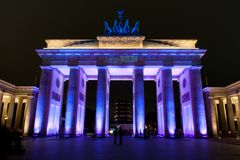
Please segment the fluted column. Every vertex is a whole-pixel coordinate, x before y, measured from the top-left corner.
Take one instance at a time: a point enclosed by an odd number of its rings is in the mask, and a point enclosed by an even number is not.
[[[77,114],[76,131],[76,135],[83,135],[84,133],[84,124],[85,118],[86,102],[86,95],[87,81],[87,77],[84,71],[80,67],[79,71],[78,82],[78,89],[77,93],[79,94],[78,97],[78,102]]]
[[[33,130],[33,123],[34,119],[35,107],[36,109],[35,104],[35,98],[32,96],[28,96],[27,101],[26,113],[24,118],[24,122],[23,133],[25,135],[31,135],[33,131],[32,128]]]
[[[3,101],[2,111],[1,124],[3,126],[7,125],[6,124],[6,120],[7,121],[5,118],[7,117],[7,109],[9,105],[10,101],[7,101],[5,98]]]
[[[107,86],[109,85],[108,74],[109,74],[107,68],[103,67],[104,66],[99,66],[98,69],[98,76],[97,89],[97,93],[96,110],[96,116],[95,123],[96,127],[95,134],[97,137],[103,137],[107,134],[106,131],[106,119],[109,119],[105,117],[108,116],[110,116],[105,114],[108,112],[107,109],[108,101],[109,99],[107,95],[109,87]]]
[[[11,95],[11,98],[8,111],[7,116],[8,117],[6,126],[8,127],[6,128],[12,128],[13,118],[14,109],[15,101],[15,96],[13,95]]]
[[[207,130],[206,117],[205,108],[204,104],[202,87],[201,72],[201,67],[192,67],[190,68],[190,72],[191,94],[192,104],[194,116],[195,123],[195,135],[199,137],[206,137],[207,135]]]
[[[79,67],[71,67],[70,70],[69,80],[67,96],[66,112],[65,125],[65,135],[70,136],[75,136],[76,134],[76,128],[77,116],[78,104],[78,100],[79,80]]]
[[[165,136],[170,137],[174,137],[176,127],[175,116],[175,108],[174,101],[173,84],[172,75],[172,71],[171,67],[163,67],[162,69],[161,67],[160,73],[162,81],[161,84],[162,102],[164,114],[165,135]]]
[[[2,103],[3,105],[3,93],[0,89],[0,122],[1,124],[2,115],[3,107]]]
[[[48,67],[43,67],[41,72],[41,76],[39,90],[37,102],[35,118],[34,125],[34,134],[36,134],[40,136],[46,135],[47,124],[49,109],[50,105],[51,93],[52,80],[53,76],[53,72],[52,68]]]
[[[196,136],[199,137],[207,137],[208,133],[207,132],[207,127],[206,118],[205,107],[204,103],[202,87],[201,74],[201,68],[200,66],[196,66],[194,67],[188,68],[184,70],[181,74],[179,78],[180,87],[181,107],[182,113],[182,117],[183,131],[185,136],[190,137]]]
[[[157,119],[158,129],[157,127],[158,132],[158,136],[163,137],[165,136],[165,127],[164,112],[163,103],[162,99],[163,101],[162,92],[162,81],[161,74],[160,69],[156,76],[156,92],[157,108]]]
[[[229,124],[228,129],[229,130],[230,130],[232,134],[235,134],[236,130],[235,132],[234,119],[235,114],[234,116],[233,114],[233,108],[232,104],[231,97],[227,97],[227,108],[228,112],[227,110]]]
[[[110,86],[110,77],[109,72],[107,72],[107,76],[106,87],[106,93],[107,91],[106,96],[106,105],[105,120],[105,136],[108,136],[109,132],[109,100],[110,96],[109,98],[110,94],[109,96]]]
[[[21,97],[17,98],[19,99],[17,106],[16,116],[14,126],[14,128],[20,128],[23,126],[20,126],[20,124],[22,116],[23,106],[23,98]]]
[[[238,105],[236,105],[236,109],[237,119],[238,117],[237,121],[238,129],[240,133],[240,91],[238,94]]]
[[[134,68],[133,79],[133,102],[133,110],[134,114],[133,129],[135,129],[133,132],[135,136],[143,136],[143,132],[145,127],[145,112],[144,87],[144,82],[143,67],[136,67]]]
[[[211,97],[208,97],[206,100],[206,105],[207,103],[206,109],[208,116],[207,115],[209,122],[208,120],[209,136],[212,136],[217,137],[218,135],[218,129],[219,131],[218,126],[219,128],[217,120],[216,106],[214,100],[215,102],[215,98]]]

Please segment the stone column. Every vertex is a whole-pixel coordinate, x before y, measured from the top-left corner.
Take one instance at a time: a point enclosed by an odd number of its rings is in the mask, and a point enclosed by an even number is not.
[[[189,69],[190,75],[190,79],[191,97],[192,105],[194,120],[194,122],[195,136],[200,137],[207,137],[207,130],[206,117],[205,108],[204,104],[202,87],[201,74],[201,67],[197,67],[192,67]]]
[[[160,71],[161,80],[160,84],[161,83],[162,102],[164,114],[165,135],[167,137],[174,137],[176,127],[175,116],[175,110],[174,99],[173,86],[172,75],[172,71],[171,67],[163,67]]]
[[[5,126],[6,121],[5,117],[7,117],[7,110],[9,103],[9,101],[5,101],[7,100],[3,101],[2,111],[1,124],[3,126]]]
[[[26,135],[31,135],[33,131],[32,129],[33,127],[34,116],[35,110],[35,98],[32,96],[28,96],[26,110],[24,120],[23,134]]]
[[[77,67],[71,67],[70,70],[69,80],[67,96],[66,112],[65,121],[65,135],[70,136],[75,136],[76,134],[76,124],[77,118],[78,100],[79,80],[79,68]]]
[[[0,125],[2,125],[2,121],[3,111],[4,104],[3,106],[4,103],[3,102],[3,93],[0,89]]]
[[[221,117],[220,118],[218,117],[220,119],[221,118],[220,122],[221,121],[222,128],[220,128],[221,131],[226,134],[228,133],[228,129],[226,117],[225,107],[223,102],[224,98],[218,98],[219,104],[219,109],[220,115]]]
[[[208,100],[206,100],[206,105],[207,103],[206,109],[208,116],[207,116],[209,120],[208,123],[209,132],[209,136],[217,137],[218,136],[218,132],[219,128],[218,130],[219,125],[218,127],[217,116],[215,102],[214,103],[215,99],[212,97],[208,97]]]
[[[53,72],[52,68],[48,67],[42,67],[42,69],[40,83],[38,96],[37,103],[36,111],[34,125],[34,134],[41,136],[47,135],[46,134],[47,124],[48,118],[48,114],[50,105],[51,93],[52,80],[53,76]]]
[[[230,130],[232,134],[235,134],[236,130],[235,132],[234,121],[234,116],[236,115],[233,115],[233,108],[232,104],[231,97],[227,97],[227,108],[228,112],[227,110],[228,115],[228,119],[229,123],[228,130]]]
[[[3,93],[0,89],[0,122],[1,124],[2,115],[3,107],[2,103],[3,105]]]
[[[80,67],[79,71],[79,75],[77,79],[78,79],[78,92],[77,90],[78,96],[78,102],[77,106],[78,106],[77,110],[77,114],[76,131],[76,135],[83,135],[84,133],[84,124],[85,118],[86,102],[86,95],[87,81],[87,77],[84,71]]]
[[[105,120],[105,136],[108,136],[109,132],[109,98],[110,94],[109,96],[110,86],[110,76],[108,71],[107,72],[106,90],[106,93],[107,91],[106,98],[106,105]]]
[[[20,126],[21,118],[23,117],[21,117],[23,109],[23,98],[21,97],[17,98],[19,99],[17,107],[16,116],[14,126],[14,128],[22,128],[22,126]]]
[[[134,107],[133,105],[134,119],[134,123],[133,125],[135,129],[136,130],[132,132],[135,133],[135,136],[143,136],[143,132],[145,127],[145,112],[144,87],[144,82],[143,67],[136,67],[134,68],[133,79],[133,97],[134,97],[133,101]]]
[[[8,114],[7,118],[8,117],[6,126],[8,127],[6,128],[12,128],[13,113],[14,111],[15,100],[15,96],[13,95],[11,95],[11,98],[8,111],[7,116]]]
[[[106,119],[106,108],[108,103],[107,100],[107,95],[108,91],[107,91],[109,83],[108,78],[108,71],[105,67],[101,66],[99,66],[98,69],[98,76],[97,89],[97,93],[96,110],[96,120],[95,127],[96,125],[95,133],[96,137],[103,137],[108,133],[105,133]]]
[[[162,81],[160,69],[156,76],[156,92],[157,108],[157,119],[158,129],[157,127],[158,132],[158,136],[163,137],[165,136],[165,126],[164,122],[165,123],[163,103],[162,86]]]
[[[240,134],[240,91],[239,89],[238,98],[238,105],[236,105],[236,112],[238,120],[237,119],[238,123],[238,129]]]

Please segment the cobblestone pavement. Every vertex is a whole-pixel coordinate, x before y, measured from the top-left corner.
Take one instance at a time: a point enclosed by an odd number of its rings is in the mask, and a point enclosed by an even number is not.
[[[7,157],[0,157],[0,160],[8,159],[27,160],[65,160],[92,160],[125,160],[129,159],[134,160],[170,160],[174,159],[185,160],[204,160],[208,159],[215,160],[235,160],[233,159],[240,160],[240,145],[236,145],[223,143],[220,143],[206,139],[167,139],[155,137],[151,137],[150,139],[140,139],[129,137],[123,137],[123,143],[121,146],[120,144],[114,145],[113,142],[113,137],[110,137],[101,139],[82,137],[78,138],[37,138],[35,139],[29,138],[23,141],[23,144],[26,150],[26,154],[16,155],[11,155]]]

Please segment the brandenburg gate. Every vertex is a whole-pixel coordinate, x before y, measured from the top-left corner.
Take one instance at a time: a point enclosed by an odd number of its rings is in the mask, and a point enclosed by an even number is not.
[[[67,136],[74,136],[83,135],[84,129],[86,94],[86,85],[88,80],[97,80],[96,120],[95,123],[95,133],[97,137],[103,137],[107,135],[109,130],[109,95],[110,81],[122,81],[129,80],[133,82],[133,135],[138,136],[142,134],[145,127],[144,82],[146,80],[156,82],[157,115],[158,135],[164,137],[174,137],[176,126],[174,98],[173,81],[179,81],[181,112],[183,133],[185,137],[207,137],[207,128],[201,78],[201,65],[200,60],[206,51],[195,47],[197,40],[145,39],[144,36],[138,35],[138,21],[131,30],[128,25],[115,25],[111,28],[105,21],[105,34],[94,39],[82,39],[46,40],[47,46],[46,48],[36,50],[42,60],[40,85],[34,124],[34,134],[43,136],[48,135],[55,135],[59,133],[60,127],[60,122],[63,98],[64,81],[69,80],[68,86],[64,134]],[[124,30],[129,32],[125,35]],[[118,17],[120,22],[122,17]]]

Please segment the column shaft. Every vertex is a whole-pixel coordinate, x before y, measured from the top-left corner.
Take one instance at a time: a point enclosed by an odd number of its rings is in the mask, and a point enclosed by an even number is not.
[[[106,93],[107,91],[106,96],[106,105],[105,120],[105,136],[108,136],[109,132],[109,115],[110,117],[109,112],[109,98],[110,84],[110,77],[109,72],[107,72],[107,76],[106,87]]]
[[[52,82],[53,72],[51,68],[42,68],[40,84],[38,96],[36,110],[34,125],[34,134],[40,135],[41,136],[46,135],[47,122],[48,118],[48,114],[50,105],[51,91]]]
[[[74,136],[76,135],[76,126],[77,116],[78,104],[78,100],[79,80],[79,69],[78,67],[74,68],[74,67],[70,69],[69,82],[68,90],[67,95],[66,115],[65,122],[65,135]]]
[[[96,128],[95,133],[97,137],[103,137],[107,134],[105,130],[106,122],[106,108],[108,103],[107,100],[107,92],[108,94],[107,87],[109,82],[108,79],[108,70],[104,67],[98,67],[98,76],[97,89],[97,93],[96,110],[96,124],[95,122]]]
[[[0,125],[1,123],[2,118],[3,106],[3,93],[0,89]]]
[[[227,112],[228,116],[229,126],[228,127],[232,134],[235,134],[236,130],[235,132],[234,121],[234,116],[236,115],[233,115],[233,108],[232,104],[231,97],[227,97]]]
[[[86,95],[87,81],[87,77],[83,70],[81,69],[79,70],[78,85],[78,89],[77,93],[79,94],[78,97],[78,102],[77,114],[76,131],[76,135],[83,135],[84,133],[84,122],[85,118],[86,102]]]
[[[169,137],[173,137],[175,133],[176,126],[175,117],[175,110],[174,99],[173,86],[172,75],[172,71],[170,67],[163,67],[160,72],[162,79],[162,99],[164,114],[165,126],[165,136]]]
[[[26,135],[31,135],[33,131],[32,132],[34,118],[35,104],[35,98],[33,96],[29,96],[27,100],[26,114],[24,120],[23,134]]]
[[[209,125],[211,125],[211,132],[212,136],[217,137],[218,135],[218,125],[217,118],[216,107],[214,101],[214,99],[212,98],[209,99],[210,103],[210,107],[209,105],[210,109],[210,115],[211,121]],[[210,130],[209,131],[210,133]]]
[[[23,99],[24,98],[20,97],[19,100],[17,107],[16,118],[15,119],[14,128],[22,128],[22,126],[20,126],[21,118],[22,118],[21,115],[22,117],[23,105]]]
[[[6,119],[8,112],[7,114],[8,107],[10,102],[9,102],[5,100],[4,102],[3,100],[2,114],[1,121],[1,125],[4,126],[5,126],[6,121],[5,117]]]
[[[11,98],[8,111],[7,116],[8,114],[7,125],[6,123],[7,128],[12,128],[12,123],[14,110],[15,100],[15,96],[13,95],[11,95]]]
[[[162,82],[161,75],[161,71],[159,70],[158,74],[156,76],[156,92],[157,108],[157,119],[158,129],[157,127],[158,132],[158,136],[163,137],[165,136],[165,127],[164,112],[163,103],[162,99],[163,101],[162,92]]]
[[[135,105],[133,106],[134,116],[135,120],[134,121],[134,125],[133,123],[135,129],[134,134],[135,132],[135,136],[142,136],[145,126],[145,110],[144,93],[144,82],[143,67],[135,67],[134,69],[133,86],[134,84],[133,90],[134,88],[133,94],[134,100],[133,104]]]
[[[190,84],[191,92],[191,96],[192,106],[194,118],[194,122],[195,136],[202,137],[206,137],[207,135],[207,130],[206,117],[205,108],[204,104],[202,87],[201,74],[201,68],[199,67],[192,67],[190,70],[190,80],[191,86]]]

